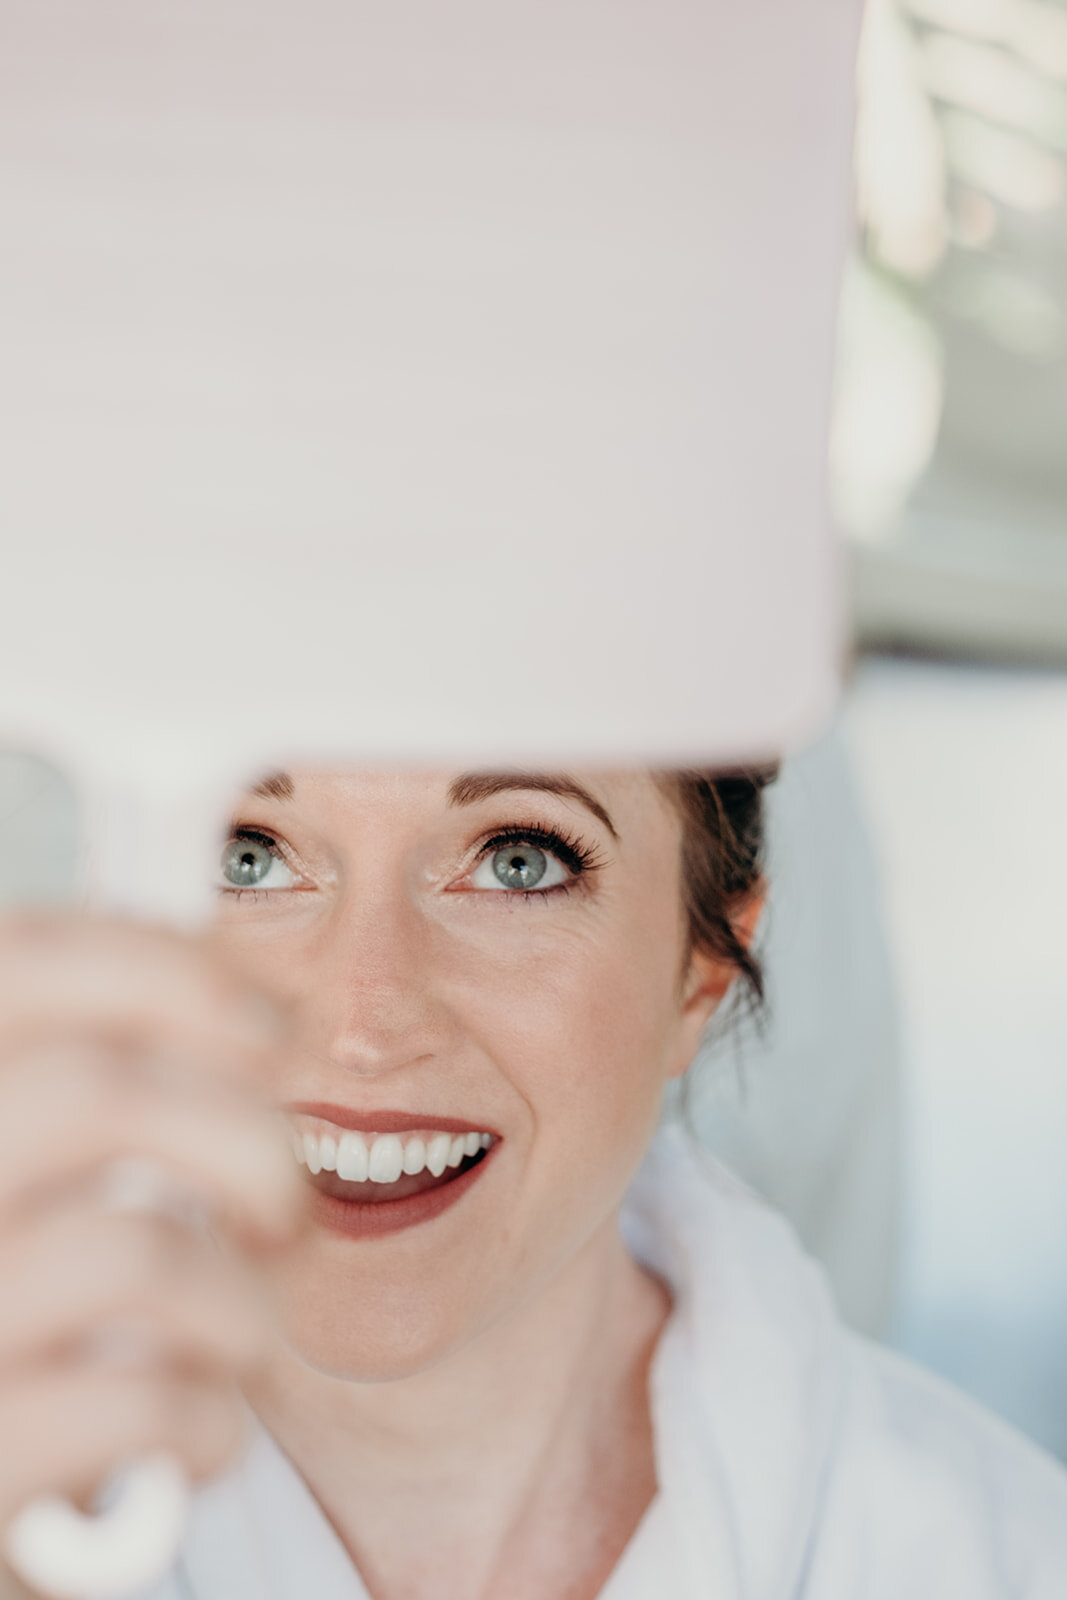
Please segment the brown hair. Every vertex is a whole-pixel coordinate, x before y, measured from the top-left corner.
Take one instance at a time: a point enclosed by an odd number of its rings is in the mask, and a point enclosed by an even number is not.
[[[689,935],[688,950],[699,949],[728,962],[737,970],[742,990],[756,1007],[763,1000],[763,976],[758,958],[738,935],[732,918],[760,885],[765,851],[763,792],[776,775],[777,767],[768,766],[722,771],[681,769],[659,774],[657,779],[674,804],[682,820],[682,888]]]

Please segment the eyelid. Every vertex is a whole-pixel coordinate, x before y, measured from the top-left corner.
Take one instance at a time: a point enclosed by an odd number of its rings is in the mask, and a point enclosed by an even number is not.
[[[280,842],[275,835],[265,828],[241,823],[235,823],[230,826],[227,838],[227,843],[233,839],[246,838],[261,843],[271,849],[279,848]]]
[[[244,839],[259,843],[290,865],[289,855],[281,840],[268,829],[258,826],[237,823],[232,825],[227,836],[227,843],[237,840]]]

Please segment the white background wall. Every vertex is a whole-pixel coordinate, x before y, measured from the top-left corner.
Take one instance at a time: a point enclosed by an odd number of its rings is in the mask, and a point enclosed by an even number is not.
[[[845,732],[879,856],[902,1014],[905,1074],[905,1228],[896,1340],[905,1350],[948,1374],[1067,1458],[1067,677],[872,659],[860,666],[848,699]]]

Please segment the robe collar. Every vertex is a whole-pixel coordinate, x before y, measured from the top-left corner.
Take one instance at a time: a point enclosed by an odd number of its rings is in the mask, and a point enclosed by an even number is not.
[[[671,1600],[796,1600],[802,1591],[813,1552],[844,1392],[841,1327],[820,1270],[805,1256],[788,1225],[675,1126],[661,1129],[628,1193],[622,1215],[622,1230],[633,1255],[668,1285],[674,1306],[652,1361],[649,1387],[663,1528],[685,1588]],[[198,1497],[174,1594],[212,1600],[254,1593],[261,1600],[285,1600],[303,1590],[313,1558],[316,1600],[366,1600],[366,1590],[331,1525],[296,1471],[257,1422],[243,1467]]]
[[[709,1156],[677,1125],[660,1130],[626,1198],[623,1232],[634,1256],[667,1283],[675,1305],[652,1362],[650,1385],[658,1482],[688,1589],[684,1600],[789,1600],[801,1592],[811,1559],[845,1397],[844,1333],[821,1270],[806,1256],[788,1224]]]

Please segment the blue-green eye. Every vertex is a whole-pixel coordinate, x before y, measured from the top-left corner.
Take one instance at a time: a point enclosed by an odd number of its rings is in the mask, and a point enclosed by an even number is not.
[[[495,876],[504,887],[509,889],[528,890],[537,886],[544,877],[548,867],[548,859],[543,851],[532,846],[513,847],[495,852],[491,858],[492,869]]]
[[[296,881],[295,876],[277,852],[264,837],[250,836],[237,836],[229,840],[224,848],[220,865],[225,889],[283,889],[289,887]]]
[[[470,882],[475,889],[504,890],[528,892],[536,888],[542,890],[560,886],[568,882],[571,875],[552,854],[530,843],[517,842],[490,852],[471,874]]]

